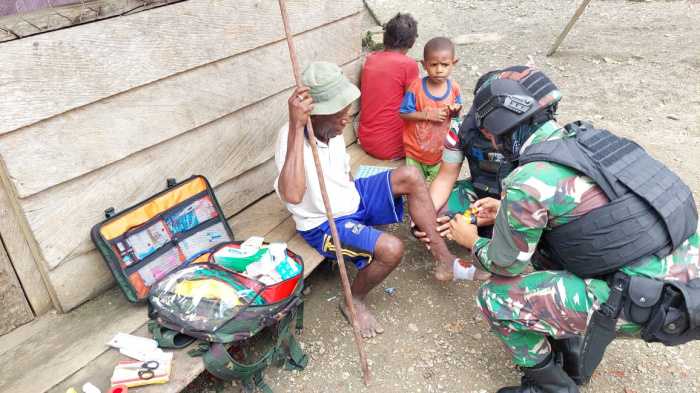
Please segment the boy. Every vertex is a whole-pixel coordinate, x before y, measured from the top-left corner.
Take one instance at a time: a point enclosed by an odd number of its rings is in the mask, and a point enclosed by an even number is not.
[[[438,173],[445,138],[450,126],[452,118],[458,116],[462,106],[462,100],[459,85],[449,78],[453,67],[456,62],[454,44],[446,37],[437,37],[428,41],[424,48],[424,58],[421,62],[428,76],[411,83],[404,97],[400,110],[400,115],[405,121],[403,137],[407,165],[418,167],[428,182],[432,181]]]
[[[417,23],[411,15],[398,13],[385,25],[383,38],[384,50],[369,54],[363,66],[361,81],[361,107],[359,128],[358,132],[361,146],[369,154],[378,159],[389,160],[401,159],[405,156],[403,144],[403,122],[398,113],[405,91],[409,84],[419,76],[419,72],[417,62],[405,55],[414,44],[417,36]]]

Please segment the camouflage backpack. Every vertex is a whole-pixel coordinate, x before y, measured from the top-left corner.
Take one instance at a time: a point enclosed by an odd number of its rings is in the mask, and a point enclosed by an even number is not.
[[[303,302],[301,296],[303,288],[303,260],[287,249],[287,256],[301,267],[301,273],[296,276],[272,285],[266,285],[221,266],[210,256],[207,262],[190,264],[171,273],[151,290],[149,296],[149,329],[161,348],[180,348],[189,344],[194,338],[201,341],[199,347],[189,352],[191,356],[202,356],[206,370],[216,377],[225,381],[240,380],[246,392],[252,392],[259,389],[266,393],[272,392],[263,380],[263,372],[268,365],[275,364],[291,370],[305,368],[308,360],[291,330],[293,323],[300,332],[303,322]],[[251,338],[261,333],[267,333],[270,338],[269,349],[254,356],[250,347]],[[239,241],[222,245],[222,247],[238,247]]]

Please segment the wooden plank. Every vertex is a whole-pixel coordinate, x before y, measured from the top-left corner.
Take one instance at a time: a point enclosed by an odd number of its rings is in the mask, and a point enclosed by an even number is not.
[[[20,201],[30,227],[49,267],[54,268],[62,261],[94,249],[88,234],[90,227],[103,219],[103,210],[113,205],[118,211],[145,199],[163,189],[165,178],[171,177],[183,179],[193,174],[203,174],[215,186],[265,162],[274,154],[274,144],[269,141],[276,139],[277,131],[286,120],[286,102],[289,91],[285,91],[261,102],[237,112],[221,121],[209,124],[206,128],[187,133],[109,166]],[[256,125],[242,129],[246,125]]]
[[[271,193],[240,213],[234,216],[230,219],[231,225],[238,239],[244,240],[251,236],[264,236],[270,232],[290,215],[285,206],[280,200],[276,193]]]
[[[0,84],[3,88],[4,98],[0,103],[0,133],[11,131],[61,113],[163,78],[184,71],[235,55],[284,38],[277,3],[272,1],[238,0],[190,0],[146,12],[79,26],[36,36],[28,40],[17,40],[3,43],[0,52]],[[288,3],[291,23],[296,34],[361,11],[361,1],[328,2],[321,0],[293,0]],[[68,72],[53,72],[68,67]]]
[[[124,357],[114,350],[107,350],[78,371],[49,390],[49,393],[63,393],[70,387],[81,386],[85,381],[90,381],[105,392],[108,387],[109,381],[114,365]],[[197,377],[205,369],[200,358],[194,358],[187,355],[188,348],[174,352],[174,359],[171,381],[166,384],[141,388],[146,393],[170,393],[179,392]],[[293,221],[287,212],[287,219],[265,235],[266,240],[288,242],[288,246],[303,257],[305,264],[305,276],[308,276],[323,259],[320,255],[307,244],[296,232]],[[265,229],[256,226],[256,222],[246,220],[240,222],[242,233],[259,234],[263,233]],[[274,204],[275,199],[266,197],[242,213],[252,210],[260,212],[266,211],[266,207]],[[142,326],[131,334],[147,337],[151,337],[146,326]],[[235,216],[231,221],[232,226],[235,222]],[[276,203],[281,204],[278,198]],[[253,216],[260,217],[258,213]],[[277,198],[275,194],[270,196]]]
[[[69,314],[48,316],[50,323],[36,324],[28,335],[18,331],[11,333],[12,337],[0,337],[0,349],[11,343],[17,346],[0,353],[0,361],[13,366],[0,371],[0,390],[13,391],[2,388],[8,387],[17,391],[32,391],[41,392],[50,388],[51,393],[63,393],[69,386],[77,387],[88,381],[105,390],[114,365],[121,356],[116,351],[108,349],[102,344],[117,331],[130,332],[143,336],[149,336],[143,324],[146,320],[145,307],[129,305],[116,288]],[[290,248],[301,255],[305,261],[305,275],[309,274],[322,260],[321,256],[308,246],[295,231],[293,220],[288,216],[268,232],[269,225],[259,226],[269,220],[276,222],[285,215],[282,204],[274,193],[262,199],[239,215],[232,218],[229,223],[235,226],[238,217],[239,232],[251,234],[267,232],[265,237],[270,240],[287,241]],[[175,351],[173,378],[168,384],[141,389],[148,393],[178,392],[204,370],[200,359],[188,357],[185,350]],[[356,144],[348,149],[355,169],[360,163],[382,164],[382,162],[367,157]],[[69,362],[56,363],[58,359],[73,359]],[[70,340],[87,332],[87,335],[75,341]],[[252,213],[248,219],[243,216],[249,209]],[[41,350],[34,350],[33,345],[42,345]],[[58,338],[62,342],[61,346],[54,347]],[[74,353],[77,347],[83,348],[79,354]],[[261,217],[263,212],[269,212],[267,218]],[[48,348],[52,348],[48,355],[43,351]],[[16,366],[9,359],[17,360]],[[20,377],[20,370],[27,374]],[[37,371],[46,375],[36,375]],[[51,334],[46,334],[50,327]],[[258,220],[250,219],[258,216]]]
[[[53,283],[54,294],[59,308],[65,311],[69,310],[77,306],[87,299],[94,297],[113,284],[113,280],[111,275],[98,252],[94,249],[91,240],[87,239],[88,228],[84,230],[86,239],[84,244],[78,246],[86,251],[70,258],[51,271],[47,273],[49,282]],[[277,174],[273,159],[267,161],[240,175],[215,187],[215,191],[227,217],[241,210],[261,197],[271,192],[274,180]],[[258,230],[249,232],[241,231],[247,224],[241,224],[237,222],[241,217],[234,216],[230,221],[236,238],[245,238],[255,233],[265,233]],[[81,287],[71,285],[75,277],[91,277]],[[86,228],[101,219],[101,213],[96,213],[92,222],[86,221]],[[162,188],[162,180],[159,180],[151,194],[156,192]],[[352,135],[352,128],[350,124],[344,133]],[[105,204],[94,209],[101,212]],[[82,214],[77,208],[73,214]],[[183,178],[189,175],[184,175],[176,178]],[[214,177],[208,177],[213,181]]]
[[[67,261],[48,273],[49,281],[55,284],[54,289],[58,304],[62,311],[68,311],[78,306],[86,300],[98,295],[106,289],[113,285],[114,281],[112,276],[101,256],[97,250],[93,249],[87,252]],[[276,171],[273,160],[269,160],[264,164],[250,171],[215,188],[216,197],[222,202],[222,197],[232,198],[227,203],[231,211],[236,212],[243,209],[272,190],[272,181],[276,175]],[[234,231],[235,238],[240,238],[239,230],[244,229],[233,220],[229,220]],[[84,280],[80,286],[69,285],[75,281],[75,277],[89,277],[89,280]],[[269,188],[264,193],[259,192],[264,188],[263,184],[270,184]],[[226,193],[220,190],[225,189]]]
[[[41,315],[49,311],[52,307],[51,299],[47,290],[40,272],[27,242],[25,238],[14,210],[9,199],[4,185],[0,181],[0,233],[7,252],[19,280],[26,296],[33,310],[36,315]]]
[[[91,22],[116,16],[131,12],[135,13],[144,11],[170,3],[178,2],[183,0],[52,0],[34,1],[34,9],[25,1],[24,6],[19,9],[11,9],[12,14],[18,14],[0,17],[0,42],[16,39],[80,24]],[[27,12],[29,7],[34,11]],[[36,9],[37,5],[44,9]]]
[[[3,246],[0,242],[0,303],[2,306],[2,312],[3,318],[0,318],[0,335],[3,335],[28,322],[34,319],[34,315],[25,297],[21,286]]]
[[[33,335],[26,337],[0,356],[3,366],[0,370],[0,392],[43,392],[53,386],[90,362],[107,349],[105,343],[117,332],[132,332],[147,320],[146,307],[128,303],[122,293],[115,288],[94,301],[88,303],[75,312],[56,317],[48,329],[35,330]]]
[[[240,109],[293,86],[294,82],[285,42],[279,42],[182,73],[74,110],[0,137],[0,151],[19,197],[23,198],[107,165],[140,151],[221,118]],[[323,60],[343,65],[358,58],[361,50],[360,33],[361,14],[355,15],[307,32],[296,39],[299,56],[306,64],[311,60]],[[358,61],[355,68],[348,68],[348,73],[357,81],[357,72],[360,68]],[[66,135],[70,135],[72,142],[68,148],[65,143]],[[263,68],[271,72],[259,72]]]
[[[76,257],[94,248],[89,236],[89,227],[102,220],[103,209],[112,206],[120,210],[140,201],[161,190],[165,177],[185,178],[194,173],[205,175],[215,187],[265,162],[273,156],[276,137],[279,129],[287,120],[286,101],[291,90],[286,90],[273,96],[202,127],[169,140],[132,156],[20,201],[30,229],[49,268],[53,269],[63,261]],[[222,195],[221,201],[227,208],[229,200],[226,195]],[[346,67],[354,67],[357,62],[352,62]]]
[[[277,175],[277,170],[275,166],[274,159],[269,160],[229,181],[224,182],[215,188],[215,192],[225,215],[229,218],[240,212],[259,199],[273,191],[273,182]],[[237,238],[241,236],[234,228],[234,234]]]
[[[115,364],[119,361],[127,358],[115,350],[108,350],[74,374],[59,383],[49,390],[48,393],[65,393],[68,388],[72,387],[77,388],[89,380],[103,392],[107,392],[109,388],[109,383]],[[139,387],[137,392],[148,393],[176,393],[181,391],[199,375],[205,370],[201,357],[191,357],[186,353],[193,347],[191,346],[181,350],[169,351],[174,353],[170,382],[164,384]],[[143,337],[151,337],[145,324],[131,334]]]

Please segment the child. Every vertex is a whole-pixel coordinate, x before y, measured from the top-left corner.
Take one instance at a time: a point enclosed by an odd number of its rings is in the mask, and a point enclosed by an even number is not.
[[[462,100],[459,85],[449,78],[453,67],[456,62],[454,44],[446,37],[436,37],[428,41],[425,46],[422,64],[428,76],[414,81],[407,90],[400,109],[400,116],[405,120],[403,139],[406,156],[406,164],[420,169],[428,182],[432,181],[438,173],[445,139],[453,117],[457,117],[462,106]]]
[[[383,39],[384,51],[371,53],[363,65],[361,81],[361,106],[360,121],[358,133],[362,148],[369,154],[379,159],[388,160],[400,159],[404,157],[403,138],[403,122],[399,115],[399,110],[405,91],[409,84],[419,76],[419,72],[417,62],[405,55],[414,44],[417,36],[417,23],[411,14],[398,14],[385,25]]]

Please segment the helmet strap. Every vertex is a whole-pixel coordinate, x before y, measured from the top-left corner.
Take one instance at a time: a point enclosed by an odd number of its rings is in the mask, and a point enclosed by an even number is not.
[[[519,125],[515,127],[513,132],[508,133],[502,136],[497,141],[500,148],[501,146],[505,158],[512,162],[517,161],[519,157],[520,151],[525,143],[536,130],[545,122],[551,120],[550,115],[547,118],[539,119],[532,118],[530,122]],[[536,120],[544,120],[542,121],[534,121]]]

